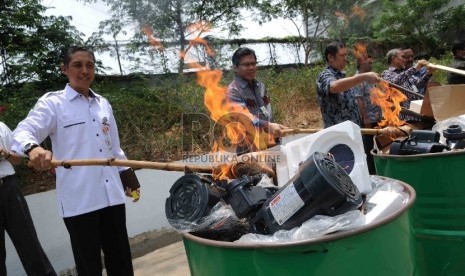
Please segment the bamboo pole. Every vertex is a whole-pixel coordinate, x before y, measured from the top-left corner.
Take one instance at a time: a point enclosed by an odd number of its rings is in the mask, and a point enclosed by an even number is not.
[[[177,163],[171,162],[167,163],[163,162],[143,161],[133,160],[109,159],[74,159],[72,160],[51,160],[52,167],[57,167],[61,166],[65,168],[70,168],[74,166],[113,166],[130,167],[134,169],[153,169],[169,171],[173,171],[192,172],[212,174],[223,172],[227,176],[234,176],[242,171],[254,173],[260,172],[275,176],[275,172],[273,170],[262,164],[254,163],[248,163],[237,161],[220,164],[215,166],[211,165],[197,165],[193,164],[185,165],[181,163]],[[223,168],[227,166],[226,170]]]
[[[361,134],[370,135],[379,135],[381,134],[392,135],[396,137],[403,136],[409,136],[412,131],[411,127],[404,125],[405,126],[397,127],[388,127],[380,129],[361,128],[360,130]],[[322,130],[323,129],[308,129],[296,128],[294,129],[284,129],[283,131],[283,135],[303,134],[307,133],[310,134],[315,133]]]
[[[446,66],[442,65],[440,65],[429,63],[428,67],[432,67],[433,68],[442,70],[465,76],[465,70],[462,70]]]
[[[169,171],[187,171],[203,173],[212,173],[213,170],[219,168],[214,166],[206,165],[187,165],[179,163],[170,162],[170,163],[159,162],[145,161],[131,160],[111,159],[76,159],[72,160],[52,160],[52,166],[57,167],[62,166],[66,168],[69,168],[73,166],[113,166],[130,167],[134,169],[142,169],[140,168],[155,169]]]

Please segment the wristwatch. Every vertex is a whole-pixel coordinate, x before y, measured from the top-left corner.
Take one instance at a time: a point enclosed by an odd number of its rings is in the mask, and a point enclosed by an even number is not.
[[[33,143],[30,143],[26,144],[26,145],[23,150],[23,153],[28,156],[29,156],[29,153],[35,148],[39,146],[38,144]]]

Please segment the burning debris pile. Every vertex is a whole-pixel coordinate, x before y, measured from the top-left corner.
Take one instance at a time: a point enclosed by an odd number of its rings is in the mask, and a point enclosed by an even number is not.
[[[431,126],[420,129],[412,129],[409,133],[402,136],[395,137],[383,145],[378,137],[378,147],[374,151],[379,154],[402,155],[409,155],[433,153],[445,153],[453,151],[462,151],[465,147],[465,119],[463,114],[462,99],[457,99],[455,95],[461,95],[464,87],[458,86],[439,86],[428,90],[427,95],[424,100],[420,101],[421,109],[427,110],[427,114],[422,116],[429,118],[432,123]]]

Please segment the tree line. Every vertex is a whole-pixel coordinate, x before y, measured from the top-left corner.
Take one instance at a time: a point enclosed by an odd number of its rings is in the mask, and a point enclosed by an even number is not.
[[[291,20],[296,28],[298,36],[282,38],[289,43],[294,43],[296,51],[303,49],[305,56],[302,62],[307,64],[312,51],[317,50],[322,40],[340,39],[351,43],[361,40],[368,40],[373,43],[392,46],[401,45],[414,47],[418,52],[436,56],[448,50],[450,44],[454,39],[463,34],[456,26],[465,26],[465,4],[452,0],[408,0],[401,4],[393,0],[367,1],[306,0],[223,0],[217,1],[193,0],[75,0],[83,2],[103,2],[110,7],[111,18],[100,22],[99,29],[85,40],[83,34],[70,24],[71,17],[42,15],[46,9],[39,0],[1,0],[0,5],[0,80],[1,86],[0,91],[33,81],[41,81],[41,88],[48,88],[62,78],[58,68],[64,49],[73,44],[84,44],[94,47],[96,51],[107,51],[120,62],[123,57],[136,64],[130,71],[137,72],[137,64],[142,64],[142,58],[152,59],[157,56],[166,72],[170,71],[166,65],[170,57],[163,49],[168,45],[173,45],[178,56],[188,48],[190,38],[212,28],[220,29],[228,33],[231,38],[236,38],[243,27],[243,10],[250,11],[255,21],[263,23],[279,17]],[[126,32],[125,26],[136,26],[136,31],[125,45],[121,45],[118,36]],[[212,38],[209,42],[218,45],[239,45],[248,41],[234,39],[222,40]],[[178,73],[183,71],[185,60],[181,57],[176,60]],[[158,42],[157,47],[149,43],[149,37]],[[103,68],[104,64],[98,63],[99,68]]]

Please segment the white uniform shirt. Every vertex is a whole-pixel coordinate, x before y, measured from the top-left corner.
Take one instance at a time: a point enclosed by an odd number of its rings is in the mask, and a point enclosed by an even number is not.
[[[120,145],[117,127],[111,106],[105,98],[92,92],[89,101],[83,96],[67,85],[64,90],[47,93],[41,97],[25,119],[19,123],[13,134],[12,150],[21,153],[29,142],[39,144],[49,135],[51,139],[54,159],[60,160],[81,159],[107,159],[111,158],[122,159],[127,159]],[[63,217],[75,216],[97,210],[106,207],[125,203],[125,197],[118,170],[123,168],[107,166],[76,166],[69,169],[59,166],[56,170],[56,186],[58,202],[58,208]]]
[[[10,148],[10,144],[12,131],[2,122],[0,122],[0,147],[9,150]],[[6,160],[2,158],[0,160],[0,178],[7,177],[5,176],[13,175],[15,172],[13,166]]]

